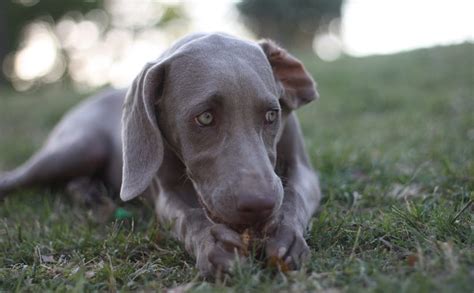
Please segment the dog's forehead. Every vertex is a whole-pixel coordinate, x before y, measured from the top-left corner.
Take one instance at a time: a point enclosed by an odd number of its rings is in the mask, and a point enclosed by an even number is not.
[[[268,62],[260,46],[254,42],[240,39],[223,34],[211,34],[198,38],[192,39],[178,47],[175,51],[179,51],[177,55],[181,55],[192,56],[198,59],[210,61],[209,59],[220,59],[225,62],[227,61],[236,62],[235,58],[242,58],[242,61],[254,62],[268,64]]]
[[[207,97],[217,93],[223,96],[236,97],[262,97],[272,95],[277,97],[278,91],[270,64],[260,47],[255,43],[241,40],[223,35],[210,35],[190,42],[179,48],[173,59],[171,60],[167,79],[170,93],[174,96],[181,97]]]

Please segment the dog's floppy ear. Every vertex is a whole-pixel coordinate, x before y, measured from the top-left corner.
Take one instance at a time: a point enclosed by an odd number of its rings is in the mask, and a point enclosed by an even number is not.
[[[270,40],[261,40],[258,43],[267,57],[272,68],[276,81],[280,83],[284,90],[283,94],[280,98],[280,101],[291,110],[296,109],[320,97],[316,89],[316,84],[310,74],[306,70],[300,61]]]
[[[163,91],[164,67],[164,60],[152,63],[148,63],[135,79],[127,92],[122,115],[122,134],[123,156],[122,183],[120,194],[121,200],[126,201],[132,199],[141,194],[147,189],[160,166],[163,158],[163,140],[157,122],[157,116],[155,112],[155,105]]]

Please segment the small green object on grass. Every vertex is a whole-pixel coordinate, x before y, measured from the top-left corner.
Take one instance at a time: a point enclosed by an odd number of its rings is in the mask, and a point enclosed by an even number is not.
[[[123,208],[120,207],[116,209],[114,215],[115,219],[120,220],[122,220],[132,218],[132,213]]]

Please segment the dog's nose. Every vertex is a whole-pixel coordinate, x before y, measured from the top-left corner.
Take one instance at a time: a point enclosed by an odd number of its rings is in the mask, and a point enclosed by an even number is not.
[[[237,209],[243,218],[244,221],[253,223],[262,221],[266,219],[271,215],[276,204],[276,197],[266,196],[242,195],[238,198],[237,205]]]

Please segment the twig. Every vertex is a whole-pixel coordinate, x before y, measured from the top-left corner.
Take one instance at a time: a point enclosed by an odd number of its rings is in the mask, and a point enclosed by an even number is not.
[[[357,249],[359,241],[361,230],[361,226],[359,226],[356,236],[356,237],[352,250],[351,254],[349,259],[351,260],[353,259],[355,254],[355,250]]]
[[[453,224],[461,215],[473,202],[474,200],[472,199],[470,199],[466,204],[455,216],[451,221],[451,224]]]

